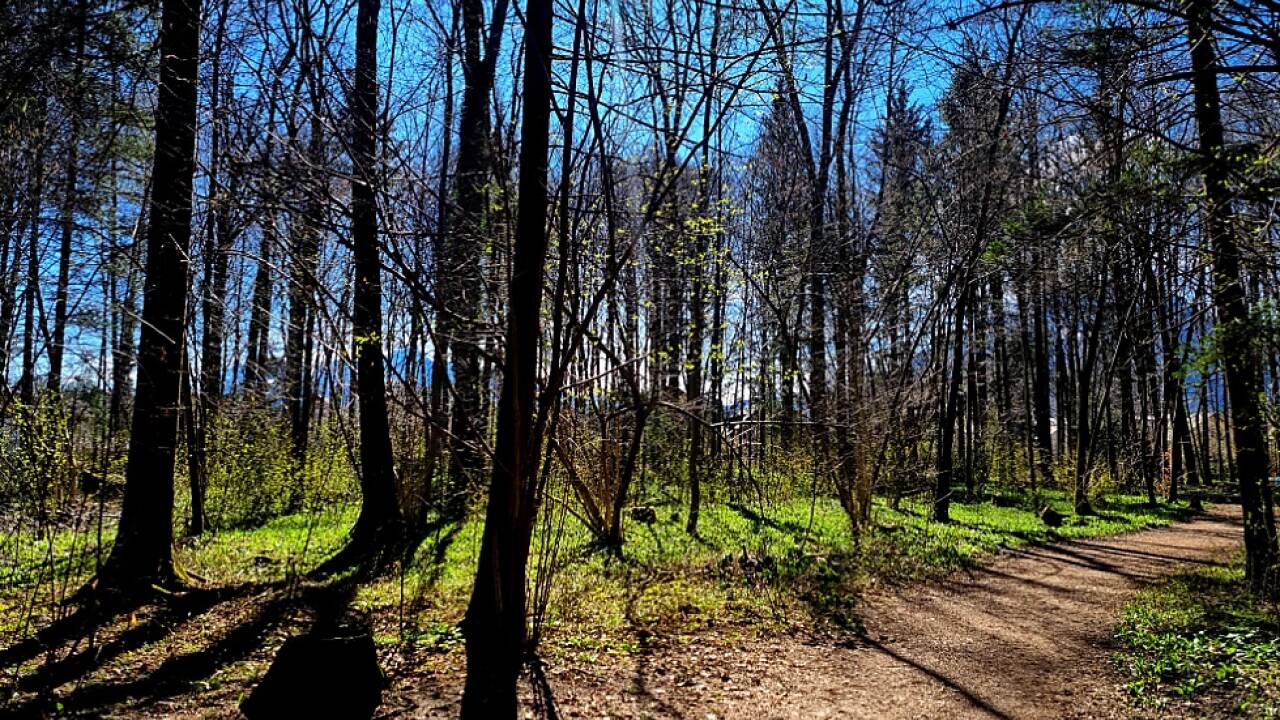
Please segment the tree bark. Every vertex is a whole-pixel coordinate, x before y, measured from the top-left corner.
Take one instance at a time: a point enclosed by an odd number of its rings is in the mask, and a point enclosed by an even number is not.
[[[378,245],[377,190],[380,174],[377,162],[378,117],[377,41],[380,0],[360,0],[357,11],[355,84],[352,99],[354,130],[351,152],[355,174],[352,186],[352,242],[355,275],[352,330],[355,349],[359,415],[361,508],[347,546],[325,566],[330,570],[365,562],[381,567],[398,549],[404,530],[399,505],[387,410],[384,359],[382,348],[382,300],[381,263]]]
[[[551,0],[528,0],[526,10],[519,195],[502,386],[499,398],[495,456],[476,578],[465,620],[467,671],[461,714],[465,719],[516,718],[516,685],[525,654],[526,623],[526,566],[536,510],[536,478],[542,440],[534,432],[535,396],[545,258],[548,241],[545,224],[548,201],[547,182],[551,102],[552,10]]]
[[[1220,351],[1226,381],[1235,463],[1245,527],[1246,570],[1251,591],[1256,595],[1280,595],[1280,585],[1277,581],[1277,540],[1272,495],[1268,482],[1268,459],[1264,423],[1259,401],[1263,388],[1260,359],[1250,336],[1250,312],[1240,265],[1241,255],[1231,223],[1232,210],[1225,153],[1225,138],[1217,79],[1219,68],[1212,26],[1212,1],[1190,0],[1187,9],[1195,116],[1204,185],[1202,231],[1212,254],[1213,299],[1220,326]]]
[[[175,447],[177,443],[178,400],[187,303],[192,187],[194,169],[200,0],[163,0],[160,36],[160,77],[155,124],[155,153],[151,183],[151,213],[148,228],[142,328],[138,354],[138,370],[125,490],[116,540],[109,557],[99,575],[97,589],[143,590],[152,584],[168,585],[177,579],[172,552]]]
[[[479,324],[484,286],[481,265],[486,239],[486,220],[491,166],[490,98],[494,81],[496,61],[505,24],[506,0],[497,0],[486,47],[482,48],[484,16],[482,0],[461,0],[464,47],[464,86],[459,125],[455,213],[447,238],[445,255],[439,260],[438,272],[445,306],[440,315],[440,359],[446,362],[451,351],[454,372],[451,452],[449,466],[450,488],[445,510],[456,517],[465,512],[468,498],[480,485],[484,459],[480,451],[486,424],[483,411]]]

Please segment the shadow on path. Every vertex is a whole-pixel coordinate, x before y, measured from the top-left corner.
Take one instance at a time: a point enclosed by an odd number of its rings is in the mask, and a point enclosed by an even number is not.
[[[1014,717],[1000,710],[957,681],[939,671],[935,670],[924,664],[891,649],[882,643],[864,635],[862,639],[867,646],[899,663],[906,665],[921,673],[926,675],[960,696],[971,706],[998,720],[1014,720]]]

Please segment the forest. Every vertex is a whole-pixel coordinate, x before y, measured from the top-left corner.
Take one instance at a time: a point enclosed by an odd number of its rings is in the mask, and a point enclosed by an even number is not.
[[[855,718],[1280,717],[1280,560],[1274,499],[1280,472],[1280,0],[5,0],[0,18],[0,717]]]

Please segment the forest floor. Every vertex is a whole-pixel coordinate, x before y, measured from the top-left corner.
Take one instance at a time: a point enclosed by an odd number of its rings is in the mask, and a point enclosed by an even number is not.
[[[842,642],[814,642],[812,638],[780,636],[743,640],[703,638],[694,643],[652,647],[630,658],[606,658],[590,665],[547,668],[560,717],[663,718],[994,718],[1005,719],[1179,717],[1176,704],[1145,712],[1133,706],[1112,657],[1119,649],[1111,637],[1121,609],[1139,588],[1182,569],[1225,563],[1240,547],[1239,506],[1221,504],[1187,522],[1108,538],[1066,541],[1007,550],[983,566],[956,572],[946,579],[870,598],[861,611],[865,631]],[[457,669],[441,672],[404,689],[388,706],[397,717],[451,717],[458,683]]]
[[[717,509],[699,543],[689,544],[675,519],[635,535],[635,556],[617,566],[589,554],[558,582],[564,588],[544,641],[545,671],[560,718],[731,718],[908,717],[1081,718],[1138,717],[1111,657],[1119,648],[1110,640],[1122,607],[1140,587],[1174,572],[1227,560],[1240,547],[1239,507],[1227,504],[1173,526],[1115,534],[1125,528],[1150,528],[1181,516],[1169,510],[1142,512],[1138,498],[1116,498],[1096,518],[1073,518],[1060,530],[1046,529],[1031,512],[989,503],[956,506],[957,521],[938,527],[912,512],[881,511],[877,530],[848,561],[827,554],[850,541],[837,509],[783,506],[762,523],[745,510]],[[184,548],[186,560],[211,586],[112,618],[87,637],[77,633],[49,646],[28,637],[0,650],[0,716],[237,718],[236,706],[261,676],[283,639],[309,628],[308,586],[288,583],[291,570],[339,542],[349,519],[340,514],[319,526],[285,518],[258,531],[230,532]],[[356,603],[372,614],[382,665],[390,680],[381,717],[455,718],[464,666],[455,620],[465,599],[467,564],[451,561],[437,568],[438,578],[390,579],[365,590]],[[405,621],[405,596],[420,594],[431,622]],[[26,607],[16,596],[0,598],[0,618]],[[470,525],[446,550],[467,556]],[[807,548],[787,545],[795,536],[816,537]],[[61,553],[61,545],[35,545],[37,554]],[[839,574],[847,561],[862,569],[853,576]],[[59,622],[41,615],[37,627]]]

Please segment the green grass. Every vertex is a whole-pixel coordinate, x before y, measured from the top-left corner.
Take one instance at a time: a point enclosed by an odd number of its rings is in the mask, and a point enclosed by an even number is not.
[[[873,515],[875,529],[856,539],[839,504],[829,499],[784,501],[763,509],[718,503],[703,510],[697,539],[685,533],[682,508],[659,507],[657,524],[629,524],[621,558],[597,549],[587,529],[570,516],[565,519],[546,623],[548,645],[573,653],[628,652],[657,638],[683,638],[713,627],[732,635],[779,627],[856,629],[858,598],[877,585],[906,583],[979,562],[996,550],[1057,539],[1091,537],[1165,525],[1186,514],[1183,506],[1148,508],[1140,497],[1118,496],[1101,503],[1098,516],[1070,517],[1062,528],[1048,528],[1030,508],[1050,504],[1065,513],[1071,504],[1064,493],[1048,493],[1026,507],[1008,507],[989,502],[953,505],[953,523],[944,525],[928,521],[926,504],[904,504],[900,513],[878,502]],[[429,561],[439,546],[429,541],[403,578],[380,582],[362,591],[361,602],[370,609],[398,605],[402,597],[417,610],[414,638],[447,644],[458,640],[450,624],[460,619],[469,593],[480,531],[478,522],[464,526],[445,549],[443,563]]]
[[[1048,493],[1035,500],[1008,497],[1000,503],[953,504],[953,522],[945,525],[929,521],[927,504],[905,502],[898,512],[877,501],[873,514],[875,528],[856,539],[840,506],[832,499],[793,499],[758,508],[714,503],[703,510],[697,539],[684,532],[683,508],[658,506],[658,523],[629,523],[621,557],[599,550],[588,530],[569,513],[553,519],[560,528],[554,576],[545,622],[547,647],[565,653],[627,652],[659,639],[681,639],[713,627],[732,635],[780,628],[857,629],[857,600],[871,587],[912,581],[975,563],[996,550],[1065,537],[1089,537],[1167,524],[1184,512],[1181,507],[1146,508],[1141,498],[1121,496],[1100,503],[1098,516],[1068,517],[1063,528],[1047,528],[1032,509],[1049,503],[1066,514],[1070,504],[1064,493]],[[447,649],[460,640],[456,629],[470,592],[481,529],[479,519],[426,539],[412,564],[362,589],[356,602],[379,617],[383,642],[408,641]],[[319,513],[284,516],[255,529],[225,531],[178,543],[178,559],[187,570],[214,585],[270,581],[303,574],[340,546],[356,514],[348,507]],[[0,603],[15,604],[48,581],[48,553],[26,552],[20,557],[0,557]],[[93,546],[81,537],[73,553],[74,532],[54,532],[53,549],[64,584],[73,589],[91,573]],[[551,536],[540,530],[535,536],[531,573]]]
[[[893,545],[907,553],[911,568],[955,568],[971,563],[992,551],[1067,538],[1089,538],[1166,525],[1185,516],[1187,512],[1185,504],[1166,505],[1150,508],[1142,496],[1117,495],[1098,501],[1095,514],[1082,516],[1072,514],[1071,503],[1066,493],[1059,491],[1042,491],[1033,504],[1018,496],[1001,496],[1003,503],[952,504],[952,522],[944,525],[927,521],[928,506],[907,506],[905,514],[898,514],[881,505],[876,508],[875,519],[880,527],[898,525],[907,537]],[[1029,507],[1039,508],[1051,506],[1065,517],[1064,525],[1057,528],[1047,527]]]
[[[177,557],[184,569],[212,584],[227,585],[243,582],[263,582],[304,574],[340,547],[357,514],[356,507],[341,507],[313,514],[295,514],[276,518],[257,528],[221,531],[179,541]]]
[[[1141,704],[1158,707],[1181,705],[1195,716],[1210,717],[1239,715],[1256,718],[1280,718],[1280,608],[1251,599],[1247,591],[1241,564],[1226,567],[1210,567],[1182,573],[1140,593],[1126,609],[1115,633],[1125,650],[1116,658],[1129,674],[1128,689]]]

